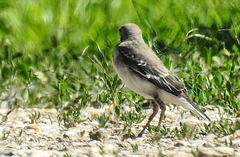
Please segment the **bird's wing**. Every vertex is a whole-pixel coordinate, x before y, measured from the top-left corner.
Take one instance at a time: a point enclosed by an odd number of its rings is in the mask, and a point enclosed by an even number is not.
[[[132,48],[127,48],[129,47],[119,45],[118,48],[120,55],[122,55],[123,62],[133,71],[141,76],[145,78],[158,87],[174,95],[178,96],[184,91],[186,91],[185,87],[178,77],[174,75],[162,65],[160,64],[152,64],[145,61],[148,59],[144,59],[144,57],[135,52]],[[147,57],[149,56],[144,56]]]

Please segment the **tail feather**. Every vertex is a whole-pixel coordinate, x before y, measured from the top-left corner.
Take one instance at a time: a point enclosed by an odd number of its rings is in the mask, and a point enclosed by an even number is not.
[[[182,105],[182,106],[187,109],[188,109],[195,114],[201,118],[208,121],[211,121],[211,119],[200,109],[199,108],[195,103],[188,98],[182,98],[184,97],[180,98],[183,100],[181,101],[185,103]]]

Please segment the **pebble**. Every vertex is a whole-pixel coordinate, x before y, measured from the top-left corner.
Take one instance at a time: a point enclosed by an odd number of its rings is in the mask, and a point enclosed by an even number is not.
[[[48,118],[41,118],[39,121],[39,122],[50,125],[51,124],[51,120]]]
[[[103,150],[105,153],[110,154],[114,152],[115,151],[117,151],[117,149],[114,144],[105,144]]]
[[[28,117],[23,117],[23,121],[22,119],[23,123],[31,123],[31,119]]]
[[[92,132],[91,131],[89,135],[91,139],[96,140],[102,141],[106,139],[108,135],[107,131],[105,129],[101,128],[101,129],[96,130]]]
[[[232,139],[232,144],[235,148],[236,147],[240,148],[240,139],[235,139],[233,141]]]
[[[215,150],[224,156],[233,156],[234,154],[234,149],[229,147],[216,147]]]
[[[234,133],[234,135],[236,138],[240,138],[240,129],[238,130]]]
[[[204,147],[201,147],[197,149],[199,150],[198,151],[199,157],[226,157],[230,156],[229,157],[234,155],[234,150],[233,148],[225,147],[208,148]]]
[[[207,135],[206,134],[205,138],[207,141],[212,142],[215,140],[216,137],[217,136],[212,133],[211,133]]]
[[[188,147],[190,146],[190,143],[186,141],[178,141],[173,145],[179,147],[183,146]]]
[[[196,140],[191,141],[191,146],[195,147],[199,147],[203,146],[205,141],[204,141],[200,139],[196,139]]]
[[[221,157],[221,154],[215,151],[214,149],[210,148],[198,148],[198,153],[199,157]]]
[[[200,120],[195,117],[189,117],[187,118],[182,120],[182,122],[190,126],[194,126],[198,124],[202,123]]]

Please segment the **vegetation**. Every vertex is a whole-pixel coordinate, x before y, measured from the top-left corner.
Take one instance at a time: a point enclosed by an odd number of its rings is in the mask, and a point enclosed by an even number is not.
[[[120,107],[116,105],[115,113],[120,120],[127,121],[125,129],[133,122],[139,122],[146,117],[142,113],[140,105],[144,104],[144,99],[124,87],[114,72],[111,61],[113,48],[119,43],[118,28],[125,23],[132,22],[137,24],[141,27],[145,41],[158,55],[170,70],[176,69],[175,73],[184,80],[189,93],[195,102],[202,106],[207,104],[223,106],[230,114],[238,115],[240,106],[240,30],[240,0],[215,0],[211,1],[203,0],[188,1],[184,0],[178,1],[170,0],[157,0],[150,2],[138,0],[107,1],[103,0],[43,0],[39,1],[29,0],[0,0],[0,83],[1,103],[6,102],[11,109],[18,107],[52,107],[60,109],[59,122],[63,122],[67,126],[74,126],[74,123],[84,121],[79,118],[81,112],[81,108],[87,105],[98,107],[108,104],[138,104],[135,112],[122,113]],[[98,118],[100,127],[105,127],[110,118],[107,114]],[[211,133],[214,127],[210,125],[205,129]],[[32,117],[33,122],[37,117],[37,112]],[[182,125],[188,131],[188,126]],[[137,149],[134,145],[133,150]]]

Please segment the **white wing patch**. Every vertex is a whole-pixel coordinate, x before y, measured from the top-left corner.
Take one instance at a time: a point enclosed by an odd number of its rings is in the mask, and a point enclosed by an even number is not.
[[[140,59],[139,58],[138,63],[137,65],[142,66],[146,66],[148,64],[146,62]]]

